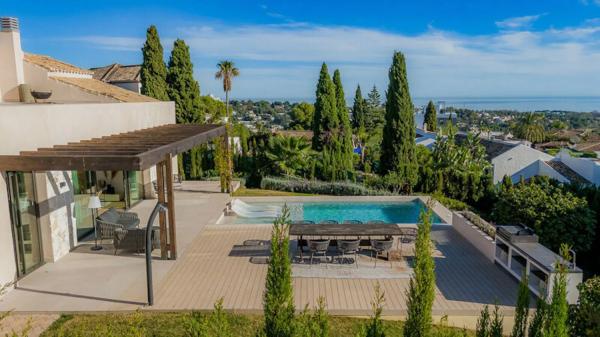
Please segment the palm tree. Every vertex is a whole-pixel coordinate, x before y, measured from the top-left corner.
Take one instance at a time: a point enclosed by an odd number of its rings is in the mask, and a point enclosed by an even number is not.
[[[223,89],[226,95],[226,115],[229,121],[231,118],[229,111],[229,93],[232,88],[232,82],[233,78],[239,76],[239,69],[235,67],[234,62],[229,60],[223,60],[217,64],[218,71],[215,74],[215,79],[223,79]]]
[[[312,154],[310,142],[304,138],[300,137],[284,136],[275,136],[270,139],[266,151],[266,156],[273,164],[277,169],[291,176],[296,176],[302,168],[307,167],[307,163]]]
[[[215,74],[215,79],[223,79],[223,86],[226,96],[226,111],[227,121],[226,123],[227,135],[231,135],[231,129],[230,125],[232,121],[229,109],[229,93],[232,88],[232,82],[233,78],[239,75],[239,70],[235,66],[233,62],[228,60],[223,60],[217,64],[218,71]],[[225,180],[228,192],[231,192],[231,184],[233,165],[232,160],[231,149],[227,148],[224,152],[225,154],[226,166]]]
[[[534,113],[526,113],[519,118],[515,127],[515,133],[517,137],[524,139],[532,143],[538,143],[543,141],[545,137],[545,129],[543,123],[543,115]]]

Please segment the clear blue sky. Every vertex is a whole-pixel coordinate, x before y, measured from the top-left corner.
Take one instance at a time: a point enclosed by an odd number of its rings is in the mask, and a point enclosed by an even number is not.
[[[243,0],[215,1],[11,1],[1,0],[0,16],[15,16],[20,19],[23,48],[28,52],[46,54],[82,67],[100,66],[116,62],[124,64],[139,63],[146,28],[152,23],[158,27],[167,60],[174,38],[181,38],[190,44],[195,71],[202,93],[222,96],[221,84],[213,78],[216,63],[222,59],[233,59],[242,72],[234,84],[233,97],[277,98],[312,97],[321,62],[326,61],[331,69],[341,69],[347,96],[351,97],[357,84],[367,89],[375,84],[384,90],[387,83],[387,71],[394,49],[406,53],[412,95],[417,97],[492,96],[600,96],[600,0],[558,0],[382,1],[247,1]]]

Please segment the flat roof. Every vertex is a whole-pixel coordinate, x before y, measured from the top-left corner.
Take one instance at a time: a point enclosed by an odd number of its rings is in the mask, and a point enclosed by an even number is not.
[[[61,170],[127,170],[138,171],[146,169],[164,160],[167,154],[174,155],[184,152],[198,145],[206,143],[218,137],[226,134],[226,126],[209,124],[202,125],[194,124],[168,124],[160,126],[69,143],[64,145],[55,145],[49,148],[39,148],[35,151],[21,151],[19,155],[0,155],[0,171],[38,171]]]

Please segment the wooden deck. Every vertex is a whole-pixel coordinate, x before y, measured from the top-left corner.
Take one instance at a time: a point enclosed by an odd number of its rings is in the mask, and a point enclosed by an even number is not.
[[[264,262],[268,254],[266,248],[244,245],[246,240],[265,241],[270,239],[271,225],[215,225],[229,196],[196,184],[188,184],[175,194],[178,220],[178,259],[174,261],[155,260],[153,264],[154,274],[155,306],[146,307],[144,260],[138,256],[114,256],[110,254],[97,254],[76,250],[54,263],[48,263],[19,281],[19,287],[0,299],[0,310],[14,310],[18,312],[70,312],[157,310],[198,310],[211,309],[216,300],[223,297],[225,307],[236,311],[261,313],[265,279],[267,266]],[[515,304],[518,284],[515,280],[489,261],[467,242],[450,226],[433,226],[432,237],[436,245],[436,294],[434,309],[436,315],[477,316],[483,304],[492,304],[497,300],[503,307],[503,314],[511,316],[510,307]],[[408,278],[345,278],[299,277],[293,279],[296,307],[301,310],[306,304],[313,306],[320,296],[324,297],[330,314],[365,315],[370,313],[374,285],[379,282],[386,296],[385,315],[397,316],[405,313]],[[147,201],[135,208],[145,218],[155,202]]]
[[[163,310],[211,309],[216,300],[223,298],[225,307],[237,311],[262,312],[262,297],[267,265],[249,262],[251,258],[264,256],[264,250],[241,250],[245,240],[269,240],[270,227],[262,225],[232,226],[209,226],[197,237],[160,285],[154,309]],[[516,300],[517,283],[500,269],[484,258],[449,226],[435,226],[431,235],[440,254],[436,258],[436,296],[434,304],[434,315],[478,315],[484,304],[492,304],[496,301],[502,306],[504,314],[509,314]],[[333,314],[361,315],[369,313],[375,284],[379,283],[386,296],[385,315],[404,315],[406,308],[406,293],[409,279],[346,279],[324,278],[293,278],[296,307],[314,306],[319,297],[324,296],[329,311]]]

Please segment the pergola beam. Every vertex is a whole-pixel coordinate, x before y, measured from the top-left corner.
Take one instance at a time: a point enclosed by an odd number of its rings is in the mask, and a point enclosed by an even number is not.
[[[0,171],[37,171],[60,170],[129,170],[142,171],[164,160],[166,154],[173,156],[186,151],[194,147],[226,134],[226,128],[220,125],[168,124],[156,127],[74,142],[67,144],[41,148],[36,151],[23,151],[18,155],[0,155]]]

